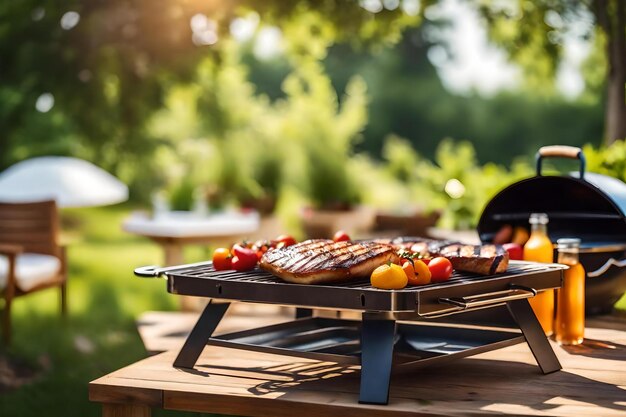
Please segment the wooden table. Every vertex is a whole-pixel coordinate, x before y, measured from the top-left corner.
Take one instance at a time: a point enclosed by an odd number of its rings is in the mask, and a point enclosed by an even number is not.
[[[487,414],[582,416],[626,416],[626,318],[608,317],[589,320],[585,344],[569,348],[553,346],[563,366],[562,371],[547,375],[541,374],[526,344],[521,344],[456,361],[448,365],[393,375],[389,406],[358,405],[359,379],[358,368],[311,360],[215,347],[206,347],[194,370],[175,369],[171,365],[177,352],[170,351],[146,359],[91,382],[89,388],[90,401],[102,403],[104,416],[130,417],[149,416],[152,408],[236,415],[267,417],[296,416],[300,417],[327,416],[355,417],[480,415]]]

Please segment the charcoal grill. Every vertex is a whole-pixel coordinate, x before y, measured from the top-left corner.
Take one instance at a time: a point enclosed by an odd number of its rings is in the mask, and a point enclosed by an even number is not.
[[[360,403],[387,404],[392,369],[410,369],[443,362],[524,342],[528,344],[542,372],[547,374],[559,370],[561,366],[528,302],[539,291],[561,287],[563,265],[512,261],[506,273],[490,276],[482,276],[457,272],[446,282],[395,290],[383,290],[372,287],[367,280],[327,285],[307,285],[288,283],[258,268],[250,272],[216,271],[210,262],[160,268],[152,266],[137,268],[135,274],[141,277],[167,277],[167,292],[182,295],[211,298],[174,361],[174,367],[193,368],[206,344],[309,358],[340,363],[361,365]],[[296,306],[296,319],[291,322],[212,337],[213,332],[228,309],[229,303],[213,303],[215,299]],[[520,329],[495,329],[455,326],[448,323],[432,323],[431,319],[505,305]],[[361,311],[362,321],[313,317],[312,308]]]
[[[514,183],[502,190],[487,203],[476,228],[482,242],[492,243],[503,226],[528,229],[528,220],[531,213],[546,213],[549,219],[548,232],[550,239],[555,243],[560,238],[576,237],[581,239],[580,261],[587,274],[585,289],[585,308],[587,314],[608,314],[626,291],[626,184],[618,179],[585,171],[585,156],[580,148],[564,146],[548,146],[540,149],[536,156],[537,168],[535,176]],[[542,174],[542,160],[549,157],[568,158],[579,160],[579,170],[566,175],[555,176]]]

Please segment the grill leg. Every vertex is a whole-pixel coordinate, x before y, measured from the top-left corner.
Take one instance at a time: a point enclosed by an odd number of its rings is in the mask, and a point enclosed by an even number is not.
[[[312,309],[304,308],[296,308],[295,318],[297,319],[301,318],[312,317],[313,315],[313,311]]]
[[[507,308],[519,326],[542,372],[546,374],[560,370],[562,367],[549,342],[527,299],[520,299],[507,302]]]
[[[193,368],[196,362],[206,345],[208,340],[226,312],[231,303],[214,303],[211,299],[200,316],[197,322],[185,342],[174,362],[174,367],[189,368]]]
[[[361,370],[359,403],[366,404],[387,404],[389,396],[389,388],[393,354],[395,329],[395,321],[382,319],[369,319],[363,316],[361,335]]]

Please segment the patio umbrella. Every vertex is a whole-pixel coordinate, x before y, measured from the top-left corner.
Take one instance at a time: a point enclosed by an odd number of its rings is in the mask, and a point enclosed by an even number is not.
[[[114,204],[127,200],[128,196],[128,187],[113,176],[107,172],[87,161],[70,157],[47,156],[29,159],[15,164],[0,174],[0,202],[28,202],[54,199],[59,207],[78,207],[97,206]]]

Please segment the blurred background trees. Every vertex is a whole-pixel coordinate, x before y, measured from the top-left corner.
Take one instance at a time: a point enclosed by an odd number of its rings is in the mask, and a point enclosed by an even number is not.
[[[261,205],[271,212],[284,193],[316,207],[343,207],[361,202],[395,208],[409,201],[428,209],[447,208],[441,222],[451,226],[471,226],[490,194],[508,182],[532,173],[527,162],[538,146],[554,143],[589,145],[585,150],[602,155],[601,140],[623,137],[624,110],[623,47],[623,3],[618,0],[485,2],[444,0],[279,1],[200,2],[168,0],[156,7],[149,0],[78,0],[63,2],[30,0],[0,4],[0,136],[0,170],[23,158],[45,154],[73,155],[93,161],[130,184],[134,200],[146,203],[155,191],[166,190],[174,208],[189,208],[197,198],[207,199],[214,208],[230,204]],[[443,34],[453,29],[446,10],[461,5],[478,12],[490,38],[522,72],[523,83],[492,93],[453,91],[441,74],[441,62],[455,59],[453,49]],[[575,97],[564,96],[555,85],[555,76],[567,54],[567,37],[586,42],[590,51],[583,62],[584,90]],[[604,171],[620,166],[621,162],[604,163]],[[468,142],[443,141],[447,137]]]

